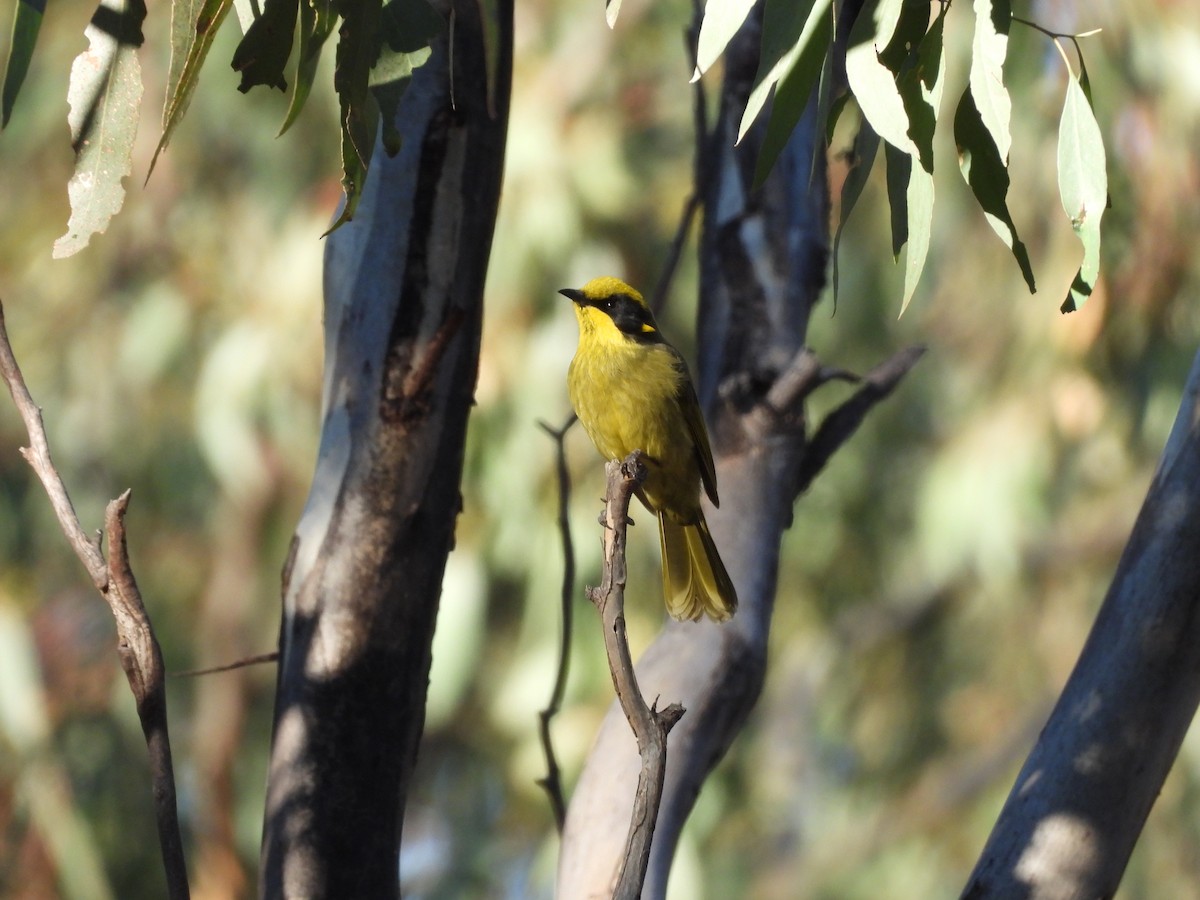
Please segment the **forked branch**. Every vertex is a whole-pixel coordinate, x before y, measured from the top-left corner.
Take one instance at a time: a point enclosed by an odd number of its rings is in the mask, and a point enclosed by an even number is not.
[[[108,541],[107,562],[101,552],[99,542],[88,538],[79,521],[62,480],[52,460],[41,412],[30,394],[17,363],[6,331],[3,307],[0,302],[0,374],[7,385],[30,437],[30,447],[20,450],[44,486],[63,531],[92,580],[109,605],[117,625],[119,658],[132,692],[148,749],[159,836],[170,900],[186,900],[190,895],[179,827],[173,769],[168,730],[163,659],[128,559],[124,520],[131,492],[127,491],[107,505],[104,530]]]

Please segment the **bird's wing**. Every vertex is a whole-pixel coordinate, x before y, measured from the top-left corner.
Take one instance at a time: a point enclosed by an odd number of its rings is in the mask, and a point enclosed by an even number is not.
[[[699,401],[685,363],[682,358],[676,355],[676,364],[683,375],[677,393],[677,399],[692,440],[703,486],[714,506],[719,506],[715,469],[708,437]]]

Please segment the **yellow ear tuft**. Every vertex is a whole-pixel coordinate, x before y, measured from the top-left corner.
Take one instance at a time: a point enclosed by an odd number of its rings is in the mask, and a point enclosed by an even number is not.
[[[656,332],[656,328],[649,324],[642,324],[641,329],[642,333],[652,333]]]

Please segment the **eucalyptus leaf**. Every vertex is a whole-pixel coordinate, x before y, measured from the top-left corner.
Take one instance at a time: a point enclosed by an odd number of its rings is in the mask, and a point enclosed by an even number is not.
[[[846,73],[848,82],[864,116],[881,137],[896,148],[915,155],[918,151],[908,134],[909,119],[893,73],[880,59],[878,52],[889,44],[898,24],[902,5],[901,0],[872,0],[864,6],[852,28],[846,55]]]
[[[991,227],[1010,249],[1031,292],[1036,292],[1034,275],[1026,247],[1020,239],[1007,205],[1007,194],[1010,184],[1009,174],[990,133],[987,129],[974,102],[973,92],[969,88],[963,93],[957,108],[954,121],[954,134],[959,160],[960,169]]]
[[[1004,83],[1003,69],[1006,59],[1009,31],[1012,17],[1009,0],[974,0],[975,22],[969,80],[970,89],[981,120],[992,138],[1002,162],[1007,165],[1011,144],[1010,124],[1011,114],[1011,100]]]
[[[172,6],[171,41],[171,56],[163,114],[161,136],[150,164],[147,179],[153,171],[159,156],[167,146],[175,129],[182,120],[197,86],[201,69],[211,47],[217,31],[231,8],[231,0],[175,0]]]
[[[232,67],[242,75],[238,90],[244,92],[260,84],[286,91],[287,85],[284,72],[293,47],[300,0],[265,0],[262,13],[247,30],[234,53]]]
[[[802,45],[802,49],[790,70],[779,83],[765,134],[756,164],[754,183],[756,188],[762,185],[791,136],[812,94],[828,52],[832,31],[832,18],[827,8],[816,22],[812,33]]]
[[[17,0],[8,58],[5,65],[3,93],[0,97],[0,128],[7,126],[12,114],[16,99],[25,80],[45,12],[45,0]]]
[[[56,259],[72,255],[87,246],[93,234],[102,233],[123,204],[125,192],[122,182],[131,172],[133,147],[139,117],[143,88],[137,50],[143,41],[141,26],[147,12],[142,0],[103,0],[84,32],[90,45],[72,63],[68,89],[69,123],[76,155],[75,171],[67,186],[71,211],[67,232],[55,241],[53,255]]]
[[[840,286],[838,259],[841,238],[850,215],[862,193],[868,180],[880,143],[880,138],[864,119],[854,141],[854,157],[842,185],[838,225],[835,232],[832,248],[833,267],[832,275],[835,306]]]
[[[1106,157],[1100,129],[1079,80],[1072,74],[1068,81],[1059,133],[1058,156],[1059,189],[1063,207],[1071,221],[1072,227],[1083,245],[1084,258],[1061,308],[1064,313],[1080,308],[1093,291],[1099,272],[1100,224],[1108,199]]]
[[[755,4],[755,0],[707,0],[697,42],[697,66],[693,81],[697,79],[712,66],[724,51],[729,42],[744,22]]]
[[[284,121],[279,131],[279,136],[287,131],[297,119],[305,104],[314,82],[322,50],[337,21],[330,0],[300,0],[298,24],[299,34],[298,57],[295,80]]]

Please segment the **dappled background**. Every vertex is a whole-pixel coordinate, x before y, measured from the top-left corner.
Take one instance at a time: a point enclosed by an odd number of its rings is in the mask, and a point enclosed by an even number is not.
[[[1080,256],[1053,182],[1064,65],[1047,37],[1014,25],[1008,66],[1014,103],[1011,210],[1034,263],[1040,292],[1030,297],[1009,254],[983,220],[957,170],[950,134],[940,135],[934,233],[928,268],[909,310],[897,320],[903,273],[891,261],[882,167],[853,215],[841,248],[841,294],[818,307],[809,342],[825,362],[862,372],[908,343],[927,343],[930,352],[800,500],[785,546],[766,691],[747,727],[700,797],[675,866],[677,898],[921,898],[956,895],[1085,637],[1145,492],[1200,334],[1192,235],[1199,226],[1200,14],[1183,3],[1032,4],[1016,11],[1056,30],[1105,29],[1083,43],[1108,152],[1111,192],[1099,289],[1080,313],[1057,313]],[[92,9],[77,0],[54,3],[14,118],[0,138],[0,287],[12,339],[85,527],[98,528],[106,500],[131,486],[130,552],[171,671],[217,664],[274,648],[280,572],[315,459],[321,374],[321,237],[339,198],[335,104],[325,76],[293,132],[274,140],[286,103],[281,93],[236,94],[234,22],[226,23],[187,119],[145,188],[167,66],[165,8],[152,8],[142,57],[148,94],[125,211],[78,257],[51,262],[51,242],[65,230],[71,155],[65,119],[66,73]],[[657,279],[691,185],[691,96],[683,37],[690,4],[626,0],[614,34],[594,3],[520,0],[506,181],[489,280],[483,348],[455,552],[450,555],[434,653],[427,728],[406,823],[402,870],[412,897],[548,897],[557,850],[536,727],[556,670],[562,552],[555,520],[554,446],[537,423],[561,424],[568,411],[564,381],[577,326],[557,288],[612,272],[648,289]],[[26,441],[14,410],[0,403],[0,896],[151,899],[163,895],[142,738],[116,658],[110,616],[62,539],[42,493],[16,449]],[[180,796],[197,898],[243,897],[253,893],[274,675],[265,666],[169,684]],[[581,585],[597,579],[601,466],[578,428],[567,439],[579,573],[570,684],[553,732],[570,786],[612,694],[596,620]],[[1200,740],[1189,738],[1151,816],[1119,896],[1194,896],[1200,879]],[[634,528],[628,613],[634,642],[644,647],[662,620],[654,529]],[[663,330],[691,357],[697,275],[689,249],[671,290]],[[950,106],[964,82],[971,18],[965,6],[947,17]],[[813,397],[814,422],[852,388],[835,384]]]

